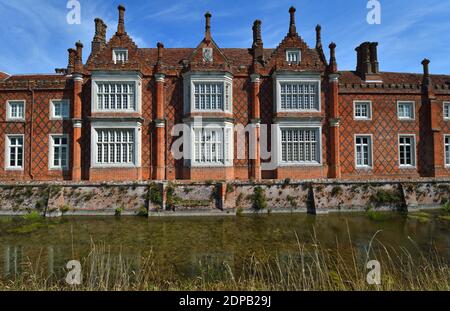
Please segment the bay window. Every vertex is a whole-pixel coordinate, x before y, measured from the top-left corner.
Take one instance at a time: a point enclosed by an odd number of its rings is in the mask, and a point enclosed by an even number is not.
[[[201,72],[197,73],[188,73],[183,76],[184,80],[184,113],[207,112],[217,112],[232,113],[232,93],[232,76],[227,73],[216,73]]]
[[[276,105],[276,112],[321,112],[321,90],[320,75],[309,75],[288,73],[290,74],[283,73],[283,74],[276,73],[274,76]]]

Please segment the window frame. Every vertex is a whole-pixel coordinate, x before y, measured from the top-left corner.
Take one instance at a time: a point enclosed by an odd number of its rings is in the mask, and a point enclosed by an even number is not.
[[[302,57],[301,50],[299,49],[286,49],[286,62],[288,62],[290,64],[299,64],[301,61],[301,55]],[[290,61],[289,58],[289,54],[292,53],[296,53],[297,55],[297,61]]]
[[[53,170],[68,171],[70,166],[70,138],[68,134],[49,134],[49,170]],[[67,150],[66,155],[66,164],[65,166],[59,165],[61,166],[55,166],[54,164],[55,154],[54,149],[55,145],[54,142],[54,138],[66,138],[67,142],[66,146]]]
[[[414,101],[401,100],[397,101],[397,116],[398,120],[403,121],[411,121],[415,120],[415,101]],[[411,114],[412,112],[412,116],[408,117],[404,117],[400,116],[400,105],[402,105],[403,104],[408,104],[412,107]]]
[[[142,109],[142,78],[140,74],[136,72],[102,72],[94,72],[92,77],[91,94],[91,112],[95,114],[96,113],[122,113],[124,114],[141,113]],[[126,109],[128,110],[120,109],[99,109],[98,102],[98,85],[102,83],[116,84],[125,83],[135,83],[134,99],[135,101],[134,105],[134,109]]]
[[[26,120],[26,100],[22,100],[20,99],[18,100],[7,100],[6,103],[6,121],[15,122],[22,122]],[[23,117],[12,117],[11,114],[11,103],[21,102],[23,105]]]
[[[125,122],[103,121],[94,121],[91,125],[91,156],[90,154],[92,168],[141,168],[142,139],[142,124],[139,122]],[[134,159],[133,164],[109,164],[98,163],[97,160],[98,150],[97,146],[98,140],[98,130],[134,130]]]
[[[371,100],[354,100],[353,103],[353,119],[356,121],[371,121],[373,116],[373,110],[372,108],[373,104]],[[363,117],[359,116],[356,115],[357,109],[356,110],[357,105],[361,105],[359,104],[368,104],[369,107],[368,112],[369,115],[367,117]]]
[[[450,121],[450,102],[446,101],[444,101],[443,104],[443,119],[446,121]],[[448,116],[445,115],[445,108],[448,107]]]
[[[204,72],[190,72],[183,75],[184,99],[184,114],[195,113],[220,113],[233,114],[233,77],[230,73]],[[196,109],[195,104],[195,83],[216,84],[223,84],[222,103],[222,109]]]
[[[355,168],[359,170],[369,169],[373,169],[374,165],[373,156],[373,134],[355,134],[354,137],[354,156]],[[358,165],[357,160],[357,139],[360,138],[369,138],[369,150],[368,154],[369,158],[369,165]]]
[[[398,141],[397,139],[398,147],[398,160],[399,168],[402,169],[416,169],[417,167],[417,156],[416,135],[414,134],[398,134]],[[407,137],[412,138],[412,147],[411,156],[413,164],[401,164],[400,147],[401,147],[400,143],[400,139],[403,137]]]
[[[446,168],[450,168],[450,134],[444,134],[444,160],[445,166]],[[448,148],[449,149],[448,154],[449,155],[447,158],[447,152],[446,148]],[[447,138],[449,142],[447,144],[446,142]]]
[[[275,124],[277,128],[274,133],[273,141],[276,141],[276,152],[275,156],[278,167],[321,167],[324,165],[323,160],[323,140],[322,136],[323,132],[322,124],[319,122],[307,122],[283,121]],[[290,129],[294,129],[303,130],[301,129],[309,130],[313,129],[317,131],[317,154],[318,162],[286,162],[282,161],[282,130],[288,130]]]
[[[71,103],[69,99],[51,99],[50,102],[50,120],[66,120],[70,119],[71,113]],[[58,103],[56,102],[65,103],[63,104],[67,105],[67,114],[66,116],[62,116],[60,117],[55,115],[55,103]]]
[[[5,170],[8,171],[24,171],[25,162],[25,139],[24,134],[5,134]],[[21,167],[15,166],[11,166],[10,163],[10,156],[11,138],[22,138],[22,165]]]
[[[114,48],[112,52],[113,60],[114,64],[123,64],[127,63],[129,58],[129,54],[128,49],[122,48]],[[122,53],[125,52],[125,60],[123,62],[118,60],[117,57],[117,53]]]
[[[274,85],[274,94],[275,98],[274,103],[274,113],[322,113],[322,83],[321,78],[319,74],[310,74],[288,73],[284,72],[282,73],[276,73],[273,75]],[[317,99],[316,101],[317,109],[282,109],[281,102],[281,83],[313,83],[317,84]]]

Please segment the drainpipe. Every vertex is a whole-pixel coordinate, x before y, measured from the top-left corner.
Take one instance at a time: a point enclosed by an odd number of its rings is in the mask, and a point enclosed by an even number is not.
[[[33,145],[34,127],[34,108],[35,98],[34,89],[32,89],[29,83],[28,90],[31,94],[31,105],[30,109],[31,113],[30,120],[30,128],[29,149],[29,175],[32,181],[33,179],[34,181],[34,176],[32,170],[33,149]],[[26,137],[26,135],[23,136]]]

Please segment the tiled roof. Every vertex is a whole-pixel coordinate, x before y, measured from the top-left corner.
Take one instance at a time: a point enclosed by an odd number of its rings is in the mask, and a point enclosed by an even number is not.
[[[423,80],[423,75],[415,73],[404,73],[384,72],[380,72],[377,76],[380,76],[384,84],[415,84],[413,85],[421,84]],[[347,84],[362,84],[367,83],[354,71],[340,71],[340,83]],[[450,84],[450,75],[431,75],[431,78],[434,85],[443,85]]]
[[[2,72],[0,72],[0,81],[2,81],[6,79],[8,76],[9,78],[9,74]]]
[[[1,82],[14,82],[33,81],[63,81],[67,78],[63,75],[59,74],[24,74],[22,75],[13,75],[8,77],[3,81]]]

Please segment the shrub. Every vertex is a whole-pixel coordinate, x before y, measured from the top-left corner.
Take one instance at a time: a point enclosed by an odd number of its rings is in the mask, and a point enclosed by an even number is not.
[[[115,216],[120,217],[122,214],[124,210],[123,207],[118,207],[120,208],[116,208],[115,212]]]
[[[41,214],[36,211],[33,211],[23,216],[23,218],[24,220],[33,222],[42,220],[43,216],[42,218]]]
[[[443,211],[448,212],[450,212],[450,203],[448,200],[442,207]]]
[[[377,205],[393,205],[402,203],[402,199],[400,195],[397,191],[393,190],[385,190],[379,189],[376,193],[372,194],[371,199],[370,197],[370,202]]]
[[[234,191],[234,187],[233,184],[228,183],[226,187],[226,193],[231,193]]]
[[[148,194],[148,200],[154,204],[162,206],[163,201],[160,189],[158,185],[156,184],[152,184],[149,189]]]
[[[149,213],[147,208],[145,206],[141,206],[138,213],[138,216],[144,217],[148,217]]]
[[[59,208],[59,209],[62,214],[63,214],[67,213],[70,209],[70,206],[66,205],[64,205]]]
[[[259,186],[258,186],[254,188],[254,192],[252,196],[252,205],[253,209],[257,210],[257,211],[266,209],[267,207],[267,202],[265,194],[263,189]]]

